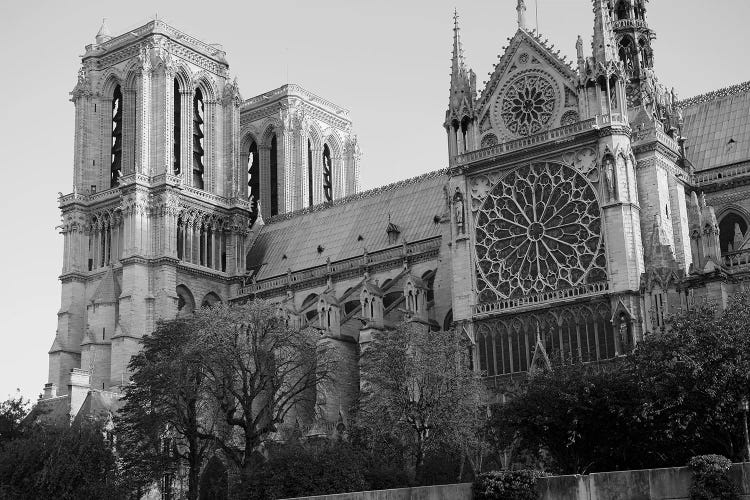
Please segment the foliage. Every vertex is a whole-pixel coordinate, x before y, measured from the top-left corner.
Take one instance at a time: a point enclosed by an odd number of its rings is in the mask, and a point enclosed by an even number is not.
[[[193,350],[195,333],[193,321],[180,319],[159,323],[155,331],[142,339],[142,350],[132,358],[128,368],[132,371],[131,384],[125,389],[124,404],[117,419],[118,447],[124,466],[134,486],[145,486],[159,480],[165,473],[174,469],[180,461],[186,465],[188,472],[188,499],[196,499],[198,494],[198,479],[204,456],[210,448],[214,424],[199,355]],[[176,437],[180,445],[170,445]]]
[[[696,454],[720,453],[733,458],[741,458],[743,437],[738,403],[743,395],[750,393],[750,306],[750,295],[743,293],[734,297],[723,314],[710,304],[701,304],[687,312],[669,319],[669,328],[640,342],[633,354],[604,366],[556,366],[551,373],[539,375],[527,381],[517,396],[494,413],[489,429],[491,439],[498,449],[521,449],[527,457],[548,455],[547,468],[562,473],[576,473],[672,466],[683,463]]]
[[[29,413],[30,402],[22,397],[19,390],[16,396],[0,403],[0,444],[16,438],[21,435],[21,426],[24,419]]]
[[[495,471],[481,474],[475,480],[473,484],[473,491],[475,500],[536,500],[538,497],[536,486],[538,479],[544,477],[549,477],[546,473],[534,470],[517,470],[515,471]]]
[[[243,487],[251,499],[260,500],[352,492],[366,490],[370,487],[364,476],[363,469],[365,463],[361,454],[345,442],[334,442],[322,441],[305,444],[279,445],[271,447],[268,460],[257,469]]]
[[[491,438],[498,449],[517,448],[534,451],[544,450],[548,458],[547,469],[561,473],[584,473],[611,470],[630,466],[636,461],[645,461],[639,438],[640,428],[638,424],[640,399],[638,386],[627,373],[617,369],[603,371],[581,365],[558,366],[552,372],[540,374],[528,382],[523,392],[495,410],[490,424]]]
[[[85,422],[69,427],[54,427],[34,424],[23,428],[20,436],[5,443],[0,450],[0,497],[11,499],[57,499],[106,498],[114,500],[125,497],[125,489],[110,442],[105,439],[103,429],[99,424]]]
[[[731,461],[725,457],[718,455],[704,455],[694,457],[690,460],[689,465],[693,472],[693,481],[690,491],[690,500],[740,500],[740,490],[727,475],[731,465]]]
[[[195,317],[195,334],[193,351],[197,353],[208,392],[217,412],[223,421],[224,427],[212,433],[211,439],[227,458],[243,471],[245,478],[257,464],[256,453],[284,421],[291,410],[303,407],[313,408],[316,402],[316,389],[329,381],[336,361],[332,351],[319,341],[320,337],[310,329],[301,330],[290,327],[284,317],[278,314],[277,306],[262,300],[255,300],[244,304],[228,306],[222,304],[199,311]]]
[[[356,413],[355,425],[367,429],[364,433],[370,441],[381,442],[392,440],[411,455],[415,478],[419,484],[423,481],[423,467],[426,455],[430,452],[452,447],[461,449],[472,435],[476,435],[477,417],[486,403],[485,389],[478,377],[469,367],[465,342],[458,332],[430,332],[426,326],[414,323],[402,323],[395,330],[374,334],[362,357],[361,370],[362,391]]]

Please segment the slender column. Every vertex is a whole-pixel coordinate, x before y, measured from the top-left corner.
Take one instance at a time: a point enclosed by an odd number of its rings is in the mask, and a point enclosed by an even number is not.
[[[271,203],[271,189],[272,189],[270,177],[270,145],[259,145],[259,150],[260,162],[259,166],[260,176],[260,197],[262,216],[266,219],[270,217]],[[277,149],[278,147],[278,136],[277,138]]]
[[[323,183],[323,148],[318,149],[313,149],[313,166],[312,173],[313,195],[313,205],[321,204],[324,200]]]

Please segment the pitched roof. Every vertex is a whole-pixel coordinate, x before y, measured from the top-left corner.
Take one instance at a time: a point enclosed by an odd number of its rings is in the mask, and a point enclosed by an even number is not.
[[[116,413],[123,405],[120,399],[122,395],[114,392],[98,390],[90,390],[87,395],[80,409],[76,415],[75,421],[79,421],[82,418],[87,418],[102,419],[107,417],[111,414]]]
[[[684,123],[682,133],[687,139],[686,147],[687,157],[698,171],[736,163],[750,159],[750,82],[745,83],[685,100],[679,103],[683,110]]]
[[[436,237],[441,234],[440,224],[435,224],[435,216],[440,216],[446,212],[444,186],[448,180],[445,171],[436,171],[422,176],[354,195],[335,202],[330,206],[313,207],[304,211],[274,217],[262,228],[250,251],[248,268],[257,270],[256,277],[260,280],[284,274],[290,269],[294,271],[325,265],[329,258],[333,262],[361,256],[366,248],[370,253],[383,249],[401,245],[401,241],[390,243],[386,230],[390,220],[400,228],[400,237],[410,242]]]

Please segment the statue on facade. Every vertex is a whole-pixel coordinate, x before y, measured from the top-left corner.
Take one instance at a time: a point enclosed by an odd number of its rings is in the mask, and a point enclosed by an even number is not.
[[[611,156],[606,156],[604,159],[604,164],[603,168],[606,182],[609,199],[611,201],[613,201],[615,197],[615,176],[614,161]]]
[[[461,192],[459,187],[456,187],[456,191],[453,198],[456,225],[458,234],[465,234],[465,209],[464,198]]]

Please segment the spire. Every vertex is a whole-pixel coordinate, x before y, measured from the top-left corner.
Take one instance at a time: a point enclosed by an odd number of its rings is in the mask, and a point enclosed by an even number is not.
[[[596,62],[606,65],[610,62],[617,60],[616,50],[616,46],[609,9],[607,4],[607,0],[594,0],[594,10],[595,18],[594,35],[592,44],[593,54]]]
[[[519,29],[526,30],[526,10],[525,0],[518,0],[517,10],[518,16],[518,25]]]
[[[107,24],[107,19],[103,18],[101,26],[96,36],[96,44],[100,44],[104,43],[112,38],[111,33]]]
[[[452,80],[461,77],[465,77],[466,72],[466,68],[460,36],[460,29],[458,21],[459,17],[456,9],[454,9],[454,28],[452,66]]]

